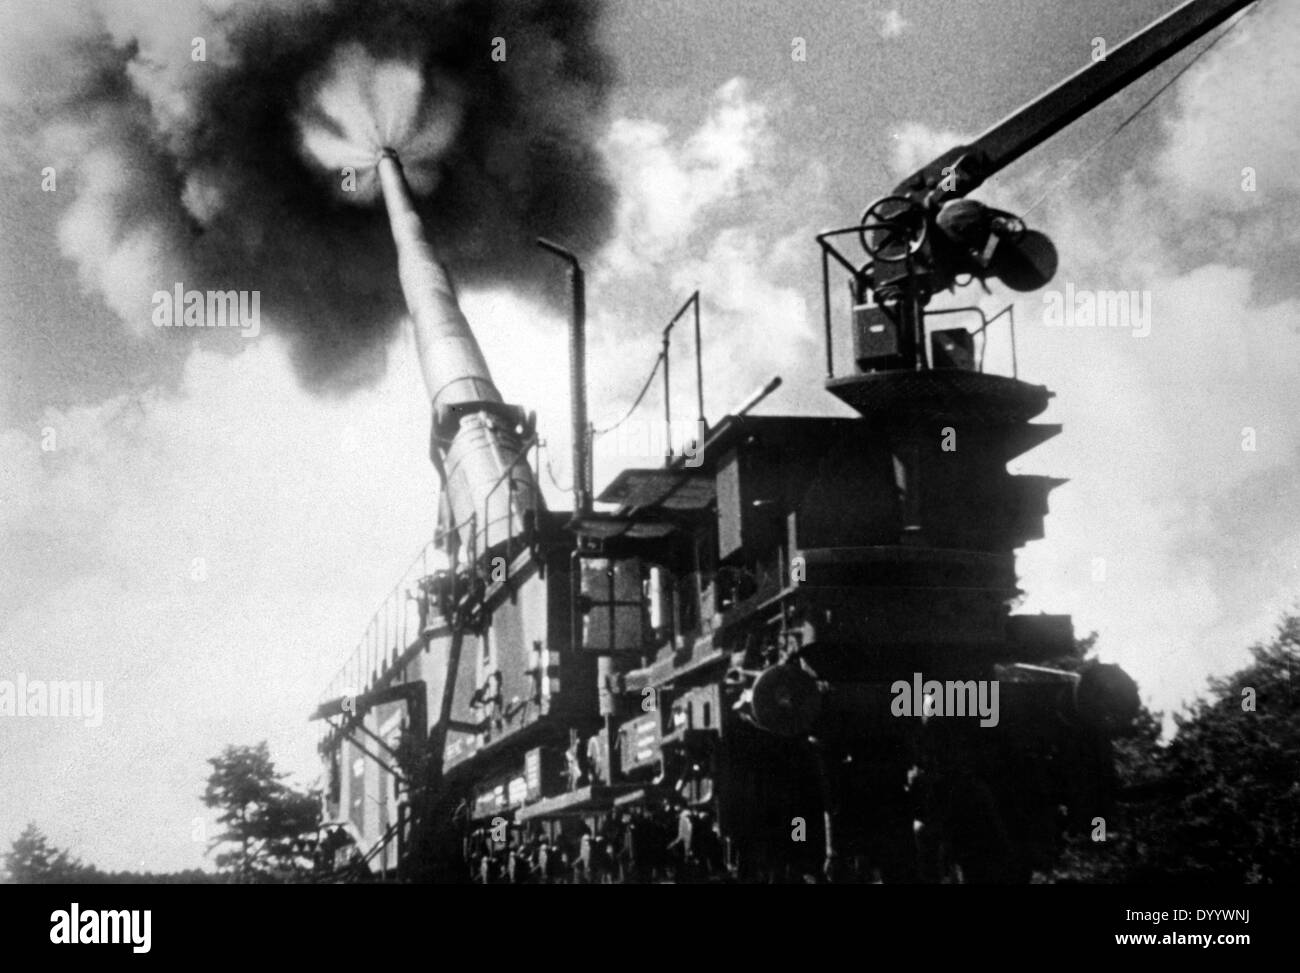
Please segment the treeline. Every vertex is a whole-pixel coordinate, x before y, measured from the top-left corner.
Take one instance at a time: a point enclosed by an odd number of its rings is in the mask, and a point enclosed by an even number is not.
[[[211,767],[203,799],[206,806],[219,811],[217,821],[226,828],[208,843],[207,853],[214,855],[215,873],[192,869],[171,873],[107,872],[72,857],[68,851],[54,847],[34,823],[28,825],[3,857],[4,881],[25,884],[171,884],[279,883],[311,881],[331,871],[333,848],[321,837],[321,803],[317,793],[297,790],[285,783],[285,775],[276,770],[265,741],[253,746],[229,747],[208,762]]]
[[[1072,843],[1053,879],[1059,882],[1204,885],[1291,884],[1300,880],[1300,685],[1300,614],[1284,616],[1272,641],[1251,647],[1252,663],[1229,677],[1211,680],[1208,694],[1174,719],[1178,731],[1167,745],[1160,742],[1160,716],[1144,711],[1128,734],[1117,743],[1122,802],[1116,819]]]
[[[3,859],[5,881],[16,884],[211,884],[226,882],[223,876],[196,869],[170,873],[136,872],[109,872],[81,862],[67,851],[54,847],[34,823],[30,823],[13,843]]]

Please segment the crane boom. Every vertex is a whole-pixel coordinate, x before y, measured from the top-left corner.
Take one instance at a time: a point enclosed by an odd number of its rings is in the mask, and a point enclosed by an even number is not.
[[[1106,53],[1104,58],[1093,62],[1000,121],[969,144],[948,151],[906,179],[896,190],[900,196],[939,187],[948,166],[956,178],[944,186],[943,198],[961,197],[1102,103],[1257,0],[1189,0]]]

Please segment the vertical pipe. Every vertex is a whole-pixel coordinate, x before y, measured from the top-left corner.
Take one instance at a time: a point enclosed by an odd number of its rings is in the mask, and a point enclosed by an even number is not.
[[[673,454],[673,448],[671,438],[671,395],[670,372],[670,338],[671,324],[663,331],[663,345],[662,350],[663,362],[664,390],[665,454],[665,464],[668,465],[671,461]]]
[[[572,313],[570,349],[571,364],[572,434],[574,440],[572,450],[575,486],[575,502],[578,512],[585,514],[591,510],[591,484],[588,477],[589,455],[586,432],[588,425],[587,406],[585,332],[586,305],[585,300],[585,278],[580,264],[574,259],[571,267]]]
[[[694,328],[698,418],[702,427],[704,420],[701,325],[699,300],[700,294],[698,288],[676,312],[663,331],[663,347],[661,355],[664,366],[664,388],[666,437],[668,445],[666,462],[670,462],[673,454],[671,439],[671,407],[670,396],[671,390],[669,361],[670,357],[670,336],[673,328],[689,308],[694,308]]]
[[[698,288],[691,297],[694,304],[694,323],[697,381],[697,405],[700,436],[704,436],[705,419],[702,359],[702,348],[700,310],[700,293]]]
[[[825,242],[819,240],[822,244],[822,262],[824,326],[826,353],[826,378],[834,378],[832,338],[832,321],[830,303],[830,292],[828,256]]]
[[[586,428],[586,482],[589,486],[595,483],[594,457],[595,451],[595,423],[587,423]],[[591,496],[590,491],[587,495],[590,504]]]
[[[590,451],[587,435],[588,427],[587,406],[585,334],[586,305],[585,296],[585,276],[577,257],[569,250],[540,236],[537,240],[539,246],[567,261],[570,269],[571,297],[570,354],[571,415],[574,515],[589,513],[591,508]]]

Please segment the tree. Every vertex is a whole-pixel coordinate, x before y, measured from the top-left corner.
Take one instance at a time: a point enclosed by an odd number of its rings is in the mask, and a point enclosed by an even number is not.
[[[1300,703],[1292,680],[1300,671],[1300,615],[1284,618],[1274,640],[1251,648],[1253,663],[1227,678],[1211,680],[1211,699],[1197,701],[1186,717],[1175,717],[1179,732],[1165,754],[1166,773],[1178,786],[1160,824],[1169,831],[1165,840],[1153,846],[1152,864],[1163,873],[1176,874],[1182,882],[1291,883],[1300,880]]]
[[[6,881],[16,884],[48,884],[81,882],[93,880],[94,869],[71,857],[68,851],[55,848],[34,823],[29,823],[17,839],[12,843],[10,851],[5,856]]]
[[[294,790],[283,782],[287,775],[276,772],[265,741],[251,747],[228,746],[221,755],[208,761],[213,767],[204,795],[205,806],[223,809],[217,820],[228,829],[211,841],[209,852],[225,846],[215,857],[216,865],[237,882],[292,881],[306,879],[313,865],[321,816],[319,794]]]
[[[1293,883],[1300,879],[1300,700],[1293,681],[1300,672],[1300,615],[1287,615],[1280,623],[1274,640],[1251,647],[1252,663],[1229,677],[1210,680],[1208,698],[1199,699],[1174,720],[1178,731],[1168,746],[1157,745],[1158,721],[1147,712],[1119,748],[1119,772],[1130,801],[1126,820],[1102,843],[1076,842],[1059,879],[1140,883],[1218,884]]]

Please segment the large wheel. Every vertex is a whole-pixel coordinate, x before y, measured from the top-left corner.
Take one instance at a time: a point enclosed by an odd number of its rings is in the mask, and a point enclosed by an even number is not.
[[[928,219],[924,207],[913,199],[903,196],[885,196],[870,204],[862,215],[859,236],[862,247],[876,261],[899,261],[918,252],[924,243],[928,228]]]

